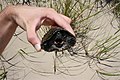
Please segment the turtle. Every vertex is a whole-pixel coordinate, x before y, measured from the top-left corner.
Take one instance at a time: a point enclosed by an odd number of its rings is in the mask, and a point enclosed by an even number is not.
[[[41,48],[46,51],[49,52],[56,51],[60,51],[58,52],[69,49],[73,46],[75,45],[76,41],[76,37],[73,35],[68,31],[64,29],[59,27],[54,27],[56,28],[51,28],[43,37],[41,43]]]

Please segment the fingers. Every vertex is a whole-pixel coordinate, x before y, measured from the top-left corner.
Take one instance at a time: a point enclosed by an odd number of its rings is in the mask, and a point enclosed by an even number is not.
[[[51,19],[52,20],[61,27],[65,29],[75,36],[75,34],[73,30],[70,25],[71,20],[65,16],[61,15],[62,14],[58,15],[58,13],[51,12],[53,13],[49,13],[46,17]]]
[[[27,26],[27,37],[28,41],[32,44],[37,51],[40,51],[41,49],[40,43],[41,45],[41,43],[39,38],[36,32],[35,27],[31,26],[33,27]]]
[[[47,25],[45,26],[50,25],[54,25],[52,26],[56,25],[55,21],[52,20],[48,18],[44,19],[43,19],[41,23],[43,25]],[[72,20],[66,16],[65,16],[61,14],[58,14],[63,18],[70,24]]]
[[[68,17],[61,14],[58,14],[63,18],[70,24],[72,20]]]

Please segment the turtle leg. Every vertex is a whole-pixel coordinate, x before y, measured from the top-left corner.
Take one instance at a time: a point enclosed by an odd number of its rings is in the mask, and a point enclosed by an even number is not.
[[[77,55],[77,53],[72,50],[74,49],[71,48],[67,50],[71,56]]]

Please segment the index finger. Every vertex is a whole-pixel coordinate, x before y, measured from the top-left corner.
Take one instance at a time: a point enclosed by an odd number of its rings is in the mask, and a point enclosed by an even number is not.
[[[70,18],[62,14],[58,14],[63,18],[70,24],[72,21]]]

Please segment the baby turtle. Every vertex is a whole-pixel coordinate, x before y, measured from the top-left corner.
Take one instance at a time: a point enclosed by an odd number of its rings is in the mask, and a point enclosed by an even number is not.
[[[69,32],[62,28],[58,27],[56,28],[52,28],[46,33],[42,39],[41,48],[48,52],[55,51],[61,51],[69,49],[73,46],[75,45],[76,41],[76,39],[74,35],[73,35]]]

